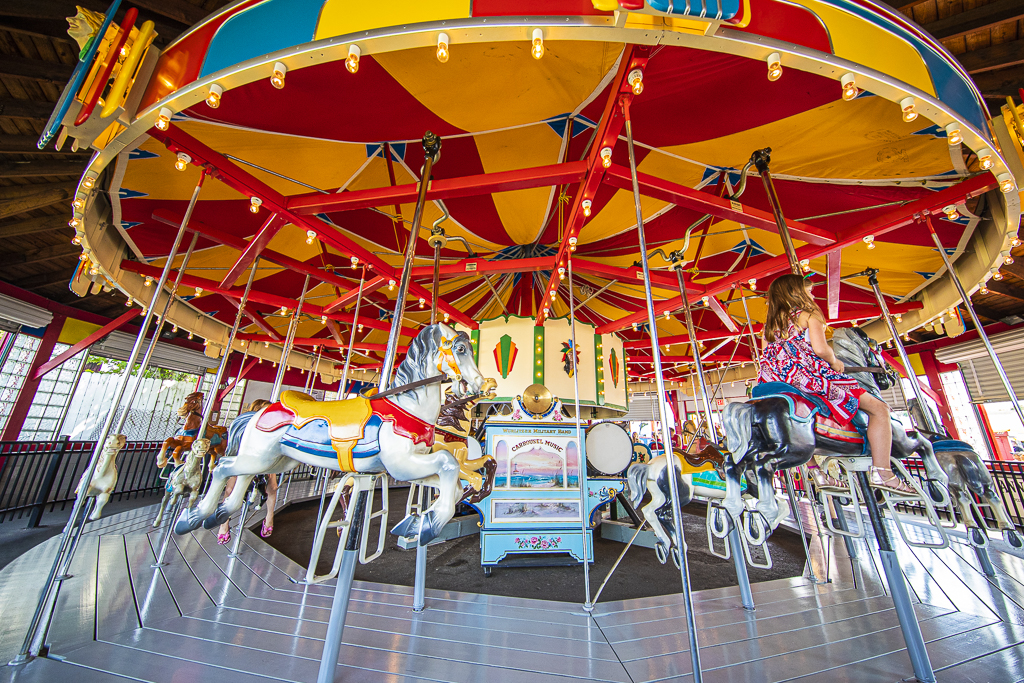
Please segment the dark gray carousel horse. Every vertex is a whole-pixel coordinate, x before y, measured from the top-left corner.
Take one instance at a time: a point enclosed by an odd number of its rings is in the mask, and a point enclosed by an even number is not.
[[[743,403],[731,403],[726,406],[723,417],[728,449],[723,466],[727,494],[723,505],[751,545],[762,545],[777,523],[779,508],[772,485],[772,479],[776,471],[805,465],[815,454],[825,455],[870,456],[866,439],[853,442],[831,438],[815,429],[815,416],[800,418],[795,415],[792,401],[781,393],[802,394],[798,389],[782,383],[764,383],[754,387],[753,400]],[[937,461],[930,441],[917,431],[907,431],[895,418],[892,422],[892,455],[900,459],[918,453],[924,461],[928,494],[941,505],[949,501],[946,491],[948,477]],[[846,365],[885,368],[873,342],[859,328],[839,329],[832,338],[834,352]],[[888,387],[891,380],[883,373],[865,372],[851,375],[870,393],[880,398],[880,390]],[[740,478],[755,481],[758,494],[756,508],[749,511],[741,496]],[[853,423],[860,428],[866,427],[867,418],[859,412]],[[811,403],[824,404],[820,399]]]

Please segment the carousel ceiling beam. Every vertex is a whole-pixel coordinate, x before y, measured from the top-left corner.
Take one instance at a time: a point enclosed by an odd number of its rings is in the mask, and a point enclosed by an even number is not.
[[[303,262],[270,249],[264,248],[260,255],[263,259],[277,264],[294,271],[306,274],[327,284],[338,287],[347,289],[352,286],[349,282],[331,272],[320,269],[312,264]],[[246,240],[198,221],[193,217],[189,222],[187,229],[198,233],[202,236],[224,246],[230,247],[239,251],[244,251],[249,244]],[[176,228],[180,226],[183,220],[183,215],[162,209],[152,212],[153,219]]]
[[[31,185],[20,185],[0,187],[0,219],[5,218],[36,209],[45,207],[60,203],[67,202],[70,209],[70,200],[74,195],[77,182],[60,183]]]
[[[29,161],[10,161],[0,162],[0,178],[23,178],[57,176],[81,176],[87,165],[85,161],[67,160],[40,159]],[[0,116],[6,115],[0,109]]]
[[[68,219],[66,215],[46,215],[24,220],[0,223],[0,239],[24,235],[44,233],[68,228]]]
[[[24,99],[0,98],[0,117],[44,121],[48,120],[55,106],[52,102],[39,101]]]
[[[937,39],[942,40],[961,36],[1005,23],[1017,21],[1024,18],[1024,5],[1018,0],[996,0],[988,4],[951,15],[942,19],[926,24],[922,28]]]
[[[1005,298],[1009,298],[1018,302],[1024,302],[1024,290],[1021,289],[1008,282],[1005,279],[1001,281],[991,280],[987,283],[988,289],[992,292],[997,294]]]
[[[729,354],[712,354],[703,356],[701,359],[703,364],[714,363],[743,363],[752,361],[751,357],[741,356],[733,356]],[[681,355],[670,355],[662,354],[661,359],[663,363],[694,363],[693,356]],[[648,356],[627,356],[626,362],[632,364],[643,364],[648,365],[652,363],[653,359]]]
[[[714,330],[698,330],[697,335],[698,341],[713,341],[733,338],[749,334],[749,330],[744,329],[739,332],[734,333],[726,329]],[[690,339],[688,334],[667,336],[659,336],[659,345],[664,346],[676,344],[689,343]],[[623,348],[627,350],[632,349],[650,349],[651,343],[648,338],[636,340],[628,340],[623,343]],[[760,323],[754,325],[754,333],[758,335],[763,327]]]
[[[43,149],[39,149],[37,145],[38,138],[36,136],[24,135],[4,135],[0,134],[0,153],[15,154],[49,154],[71,155],[83,159],[88,159],[86,153],[67,150],[58,150],[53,148]]]
[[[315,231],[318,239],[344,254],[356,257],[381,275],[398,279],[394,269],[380,257],[364,248],[346,235],[337,227],[317,218],[298,214],[287,207],[289,199],[218,152],[184,131],[178,125],[171,125],[166,132],[152,128],[148,133],[167,147],[172,152],[185,151],[197,165],[208,167],[214,177],[247,197],[261,198],[263,207],[302,229]],[[453,320],[475,330],[479,324],[443,300],[438,300],[438,310],[449,314]],[[433,294],[413,283],[410,287],[410,293],[431,303]]]
[[[1001,100],[1000,105],[1004,103],[1007,96],[1019,97],[1019,88],[1024,79],[1024,65],[1019,65],[1011,68],[984,72],[975,75],[971,78],[983,96],[989,99],[996,99]]]
[[[354,303],[359,297],[359,290],[358,287],[348,291],[324,307],[324,311],[328,314],[341,310]],[[390,278],[382,276],[378,276],[364,283],[362,293],[364,297],[378,290],[387,284]]]
[[[257,312],[250,308],[244,311],[244,315],[263,332],[273,337],[278,341],[282,339],[280,335],[273,326],[272,326]],[[237,310],[240,306],[240,300],[230,296],[224,295],[220,296],[232,305]]]
[[[37,368],[31,379],[38,380],[52,370],[105,337],[112,332],[122,327],[144,312],[133,308],[99,329],[94,331],[66,350]]]
[[[0,54],[0,76],[7,77],[14,77],[46,82],[62,86],[70,79],[75,67],[73,64],[66,64],[58,62],[49,62],[37,59],[30,59],[14,55]]]
[[[999,44],[955,55],[956,58],[968,73],[974,74],[1016,65],[1024,64],[1024,38]]]
[[[234,286],[239,278],[243,275],[266,248],[270,242],[287,222],[276,214],[271,214],[260,229],[249,242],[221,280],[220,287],[225,288]]]
[[[982,173],[940,191],[932,193],[906,205],[898,207],[841,234],[835,244],[822,246],[808,244],[797,248],[797,256],[801,259],[816,259],[830,252],[859,242],[865,237],[871,235],[877,237],[915,222],[918,216],[940,214],[944,206],[961,202],[981,195],[997,188],[998,184],[991,173]],[[790,268],[789,262],[785,254],[780,254],[743,269],[737,271],[706,285],[705,295],[713,295],[725,291],[734,285],[743,283],[752,278],[761,279]],[[595,331],[598,335],[620,331],[635,322],[647,321],[646,311],[639,311],[598,327]],[[682,298],[677,296],[670,299],[655,302],[655,314],[659,315],[668,310],[676,310],[682,306]],[[687,292],[691,304],[700,299],[701,293]]]
[[[637,177],[641,194],[721,219],[735,222],[774,233],[779,233],[773,214],[738,202],[687,187],[683,185],[638,172]],[[830,231],[787,218],[786,223],[793,237],[814,245],[830,245],[836,241],[836,235]],[[615,164],[608,169],[608,183],[619,189],[632,191],[632,181],[629,168]]]
[[[185,0],[132,0],[131,4],[188,26],[193,26],[203,20],[209,14],[204,9]],[[167,36],[172,39],[175,36]]]
[[[22,266],[35,264],[73,256],[77,257],[81,252],[81,248],[64,242],[54,245],[22,252],[8,253],[0,253],[0,262],[7,266]]]
[[[316,337],[296,337],[293,342],[296,346],[322,346],[326,348],[348,348],[348,342],[341,342],[331,339]],[[386,348],[386,344],[379,344],[356,341],[353,345],[353,348],[360,351],[378,351],[383,352]],[[236,335],[238,339],[246,341],[259,342],[271,342],[276,340],[271,339],[266,335],[259,335],[244,333]],[[406,353],[408,350],[408,346],[398,346],[398,353]]]
[[[1021,280],[1024,280],[1024,266],[1018,260],[1013,263],[1000,265],[1000,270],[1001,270]],[[989,284],[998,281],[989,280]]]
[[[625,47],[617,72],[610,85],[609,95],[594,133],[593,141],[585,159],[586,173],[573,199],[572,206],[565,218],[565,228],[555,256],[556,269],[552,270],[547,286],[541,293],[535,324],[542,325],[545,317],[544,311],[545,303],[550,300],[550,292],[558,289],[560,280],[556,268],[565,265],[570,252],[569,239],[578,236],[586,219],[582,206],[584,200],[592,200],[606,177],[608,169],[602,164],[601,150],[607,147],[613,150],[618,142],[618,136],[625,124],[624,109],[635,97],[627,80],[628,75],[632,70],[645,68],[649,55],[648,47],[629,44]]]
[[[326,326],[335,341],[341,343],[344,341],[341,335],[341,331],[336,321],[329,319]]]
[[[627,268],[617,267],[576,257],[573,261],[574,273],[598,276],[602,278],[634,283],[643,281],[643,272],[641,268],[635,266]],[[678,291],[678,282],[676,276],[668,272],[651,270],[650,274],[652,286]],[[699,284],[688,282],[687,287],[699,292],[703,292],[703,287]]]
[[[439,273],[442,278],[462,277],[487,274],[498,274],[524,272],[538,272],[554,268],[555,261],[553,256],[519,259],[497,260],[490,260],[482,258],[471,258],[452,263],[442,264],[439,269]],[[433,266],[418,266],[413,268],[412,277],[432,277],[433,271]]]
[[[427,201],[442,200],[578,182],[583,179],[587,171],[587,163],[582,161],[551,165],[431,181],[426,196]],[[328,194],[313,193],[288,197],[288,209],[302,215],[307,215],[325,212],[336,212],[416,202],[418,183],[406,184]]]
[[[1002,321],[1012,315],[1012,313],[1004,313],[976,303],[972,299],[972,305],[976,313],[981,317],[1002,325]],[[995,333],[990,326],[984,326],[989,334]],[[956,340],[959,344],[962,336]],[[983,324],[978,321],[973,321],[977,324]],[[976,332],[974,337],[977,337]]]

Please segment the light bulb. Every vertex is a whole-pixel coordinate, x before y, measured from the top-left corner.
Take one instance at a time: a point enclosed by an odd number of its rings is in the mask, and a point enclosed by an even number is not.
[[[902,117],[904,122],[913,122],[918,117],[918,113],[916,111],[916,99],[911,95],[900,100],[899,105],[902,112]]]
[[[640,69],[634,69],[628,73],[627,81],[631,88],[634,95],[640,95],[643,91],[644,86],[643,83],[643,71]]]
[[[169,108],[163,107],[159,111],[155,126],[159,130],[164,131],[168,130],[172,112]]]
[[[351,45],[345,62],[346,69],[353,74],[357,73],[359,67],[359,63],[361,52],[357,45]]]
[[[1011,241],[1010,246],[1013,248],[1019,247],[1022,243],[1020,239],[1018,237],[1014,237]]]
[[[558,269],[559,279],[564,281],[565,277],[565,268],[563,267],[559,267]]]
[[[868,235],[862,238],[864,243],[866,244],[868,249],[875,249],[874,240],[874,235]]]
[[[133,301],[130,297],[126,300],[125,305],[125,307],[130,307],[133,305]]]
[[[574,236],[569,238],[568,242],[569,244],[570,252],[575,252],[577,247],[577,238]]]
[[[903,338],[904,341],[910,341],[910,339],[909,334],[905,333],[902,338]]]
[[[73,217],[68,223],[69,227],[76,229],[80,226],[81,222],[78,217]]]
[[[781,64],[781,55],[777,52],[773,52],[768,56],[767,60],[768,69],[767,76],[769,81],[777,81],[781,76],[783,72]]]
[[[191,157],[187,154],[183,152],[178,152],[176,158],[174,165],[178,171],[184,171],[191,162]]]
[[[358,257],[354,256],[350,257],[351,268],[355,270],[358,266],[359,261]]]
[[[583,213],[585,217],[590,217],[592,209],[592,204],[591,200],[587,199],[582,201],[582,207]]]
[[[327,317],[326,315],[322,315],[321,318],[321,322],[322,324],[326,324],[327,322]]]
[[[424,309],[425,307],[425,298],[420,297],[422,298],[419,298],[418,303],[420,309]]]
[[[1002,273],[997,271],[997,272],[993,273],[992,278],[993,279],[997,281],[999,281],[1003,279],[1003,277]]]
[[[77,246],[81,244],[81,236],[80,236],[76,234],[72,239],[71,242],[73,245]]]
[[[448,323],[450,319],[450,314],[447,312],[446,311],[443,315],[444,321],[446,323]]]
[[[84,209],[86,203],[84,198],[77,198],[73,201],[72,206],[76,211],[80,211]]]
[[[543,42],[543,29],[537,28],[532,31],[532,44],[531,53],[534,59],[540,60],[543,57],[545,50]]]
[[[223,88],[217,84],[211,84],[210,89],[205,101],[208,106],[215,109],[219,107],[223,93]]]
[[[946,205],[942,210],[945,214],[948,220],[955,221],[959,218],[959,214],[955,205]]]
[[[264,343],[265,348],[269,348],[269,343],[270,342],[266,341]]]
[[[849,101],[855,99],[859,93],[859,89],[856,85],[855,76],[851,73],[846,73],[841,77],[842,95],[842,100]]]
[[[249,210],[254,214],[258,213],[260,207],[263,201],[258,197],[252,197]]]
[[[287,71],[288,71],[287,66],[280,62],[275,62],[273,70],[270,80],[271,84],[277,89],[283,89],[285,85],[285,79]]]
[[[1008,173],[1003,173],[997,176],[997,180],[999,183],[1000,190],[1005,193],[1011,193],[1016,187],[1013,177]]]
[[[151,277],[147,276],[146,276],[144,281],[144,285],[145,287],[149,287],[151,286],[153,281]]]
[[[977,152],[980,167],[984,170],[989,170],[993,167],[992,150],[988,148],[983,148]]]
[[[445,33],[441,33],[438,35],[436,55],[439,62],[444,63],[448,61],[450,55],[449,48],[449,36]]]
[[[288,311],[287,307],[286,306],[282,306],[280,309],[280,315],[287,315]]]
[[[664,312],[664,316],[666,320],[672,319],[671,318],[671,311],[667,310]]]
[[[81,185],[83,189],[91,189],[95,183],[95,179],[91,176],[87,176],[83,178]]]
[[[902,323],[902,317],[900,314],[896,314],[898,315],[895,315],[895,319],[896,323]]]
[[[704,306],[709,306],[710,300],[709,296],[702,296],[701,300]]]
[[[317,234],[315,231],[310,229],[306,231],[306,244],[311,245],[316,238]]]
[[[600,150],[600,155],[602,162],[602,166],[605,168],[609,168],[611,164],[612,156],[612,149],[609,147],[605,147]]]
[[[954,122],[947,125],[945,128],[947,135],[947,141],[950,146],[954,146],[962,143],[963,139],[959,123]]]
[[[203,294],[203,290],[204,291],[202,287],[196,287],[195,290],[195,296],[199,296]]]
[[[635,322],[634,322],[631,324],[633,331],[638,331],[638,324]]]
[[[79,260],[84,262],[88,260],[88,254],[83,251],[83,253],[79,255]]]
[[[805,259],[800,261],[800,265],[802,270],[805,272],[809,272],[810,270],[809,260]]]
[[[1009,265],[1014,263],[1014,258],[1009,254],[1007,254],[1004,258],[1003,260],[1004,264]]]
[[[396,282],[393,278],[389,280],[388,289],[389,291],[393,291],[396,284]]]
[[[362,323],[359,323],[357,326],[357,330],[358,332],[362,332],[364,327]]]
[[[751,290],[755,290],[757,282],[756,278],[751,278],[748,280],[748,284]]]
[[[990,293],[990,291],[987,287],[987,285],[983,283],[979,289],[979,293],[983,295],[986,295]]]
[[[172,333],[177,333],[178,331],[178,327],[175,323],[173,326],[172,324]]]

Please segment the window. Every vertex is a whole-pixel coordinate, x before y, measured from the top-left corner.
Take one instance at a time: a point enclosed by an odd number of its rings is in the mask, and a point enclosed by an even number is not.
[[[10,344],[10,351],[0,371],[0,427],[5,427],[15,402],[28,374],[30,367],[40,343],[38,338],[22,334],[13,335],[5,332],[0,339],[0,350]]]
[[[19,440],[44,441],[59,437],[57,430],[62,427],[62,419],[75,388],[80,367],[85,360],[87,352],[83,351],[49,372],[41,380],[22,427]],[[71,346],[57,343],[51,355],[51,359],[68,350]]]

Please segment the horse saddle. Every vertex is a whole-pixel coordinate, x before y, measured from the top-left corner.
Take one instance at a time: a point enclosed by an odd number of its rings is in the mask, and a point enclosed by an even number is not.
[[[751,395],[753,399],[762,399],[772,397],[784,398],[789,404],[790,418],[803,422],[813,419],[815,432],[822,437],[853,444],[862,444],[866,454],[867,444],[867,433],[868,417],[863,411],[859,411],[849,420],[840,420],[828,402],[818,396],[805,392],[793,385],[781,382],[763,382],[754,386]]]

